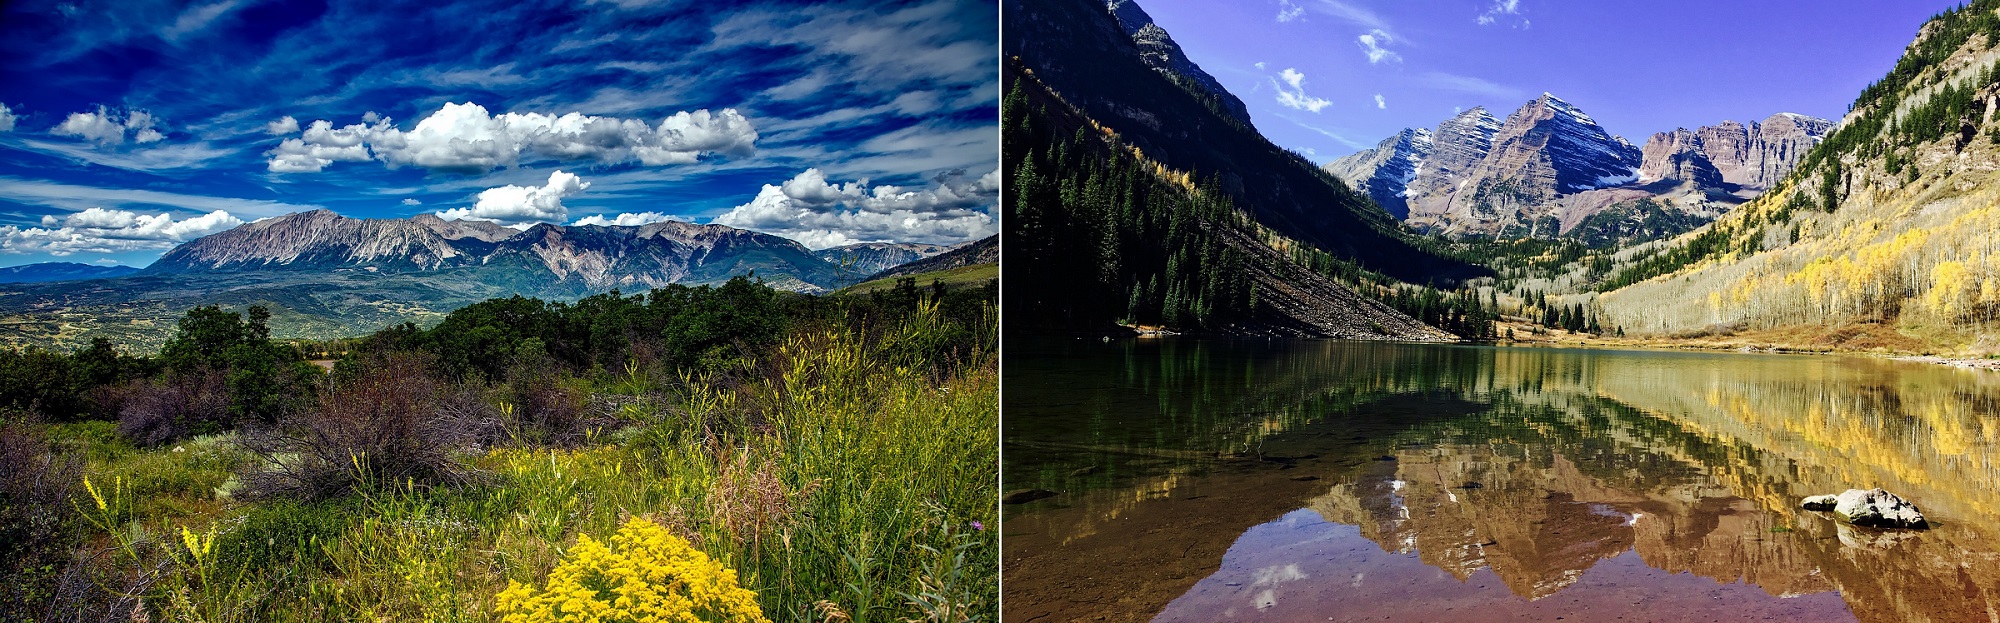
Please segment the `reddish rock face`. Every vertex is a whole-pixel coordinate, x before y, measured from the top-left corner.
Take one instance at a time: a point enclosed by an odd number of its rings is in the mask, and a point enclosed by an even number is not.
[[[1521,229],[1534,230],[1544,215],[1544,207],[1560,196],[1631,182],[1640,160],[1639,151],[1623,140],[1612,136],[1581,110],[1552,95],[1545,94],[1516,111],[1488,135],[1484,123],[1466,131],[1468,147],[1477,147],[1482,137],[1490,143],[1481,156],[1465,165],[1424,168],[1422,193],[1411,192],[1410,220],[1435,229],[1473,233],[1495,233]],[[1440,126],[1438,155],[1444,155],[1443,138],[1448,128]],[[1457,153],[1468,156],[1474,149],[1462,149]]]
[[[1753,122],[1746,126],[1735,121],[1725,121],[1715,126],[1704,126],[1695,131],[1703,151],[1725,182],[1743,185],[1756,174],[1747,170],[1761,160],[1752,156],[1756,149],[1753,144],[1759,124]]]
[[[1833,123],[1827,120],[1790,113],[1779,113],[1768,118],[1755,127],[1757,131],[1752,135],[1749,159],[1745,161],[1745,169],[1755,169],[1734,183],[1766,190],[1789,175],[1806,153],[1831,131]]]
[[[1698,134],[1681,128],[1672,132],[1653,134],[1642,151],[1642,161],[1637,180],[1643,184],[1664,180],[1692,182],[1705,187],[1721,187],[1725,179],[1705,149],[1706,141]],[[1701,128],[1706,131],[1714,128]]]
[[[1641,182],[1668,179],[1694,181],[1706,187],[1720,187],[1726,184],[1754,191],[1766,190],[1789,174],[1806,152],[1827,134],[1831,127],[1830,121],[1788,113],[1779,113],[1759,122],[1744,124],[1728,121],[1689,132],[1683,129],[1655,135],[1646,148],[1647,163],[1641,167]],[[1701,179],[1699,169],[1713,169],[1720,175],[1718,180]],[[1669,142],[1656,149],[1653,143],[1664,139]]]

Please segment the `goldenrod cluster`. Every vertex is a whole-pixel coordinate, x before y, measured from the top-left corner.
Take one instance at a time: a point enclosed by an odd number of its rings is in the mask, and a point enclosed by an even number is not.
[[[755,593],[740,586],[734,572],[651,521],[635,518],[623,526],[610,540],[610,547],[581,535],[569,558],[550,573],[545,590],[514,582],[497,596],[497,609],[507,623],[574,622],[604,623],[617,622],[651,623],[743,622],[769,623],[756,602]]]

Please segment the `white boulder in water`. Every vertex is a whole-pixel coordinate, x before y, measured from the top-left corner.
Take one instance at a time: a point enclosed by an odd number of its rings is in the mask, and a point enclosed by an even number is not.
[[[1837,495],[1820,495],[1806,498],[1801,505],[1806,510],[1831,511],[1847,522],[1857,526],[1892,528],[1925,529],[1930,527],[1922,514],[1914,505],[1892,493],[1878,488],[1869,490],[1851,489]]]

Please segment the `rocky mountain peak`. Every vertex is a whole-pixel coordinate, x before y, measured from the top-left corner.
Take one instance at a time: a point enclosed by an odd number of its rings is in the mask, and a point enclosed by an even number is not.
[[[1427,129],[1418,128],[1404,130],[1384,140],[1375,147],[1336,160],[1324,166],[1325,170],[1346,182],[1357,190],[1369,195],[1381,206],[1399,219],[1407,216],[1407,203],[1405,199],[1408,186],[1418,175],[1423,164],[1434,152],[1433,133]]]
[[[1639,164],[1640,154],[1627,142],[1611,135],[1586,113],[1552,94],[1544,93],[1541,97],[1528,103],[1511,115],[1495,138],[1496,153],[1520,150],[1543,156],[1559,187],[1554,189],[1559,193],[1576,191],[1628,182],[1634,177],[1633,169]],[[1510,153],[1491,163],[1505,169],[1516,169]],[[1518,165],[1539,168],[1536,164],[1524,162]]]
[[[1105,0],[1105,7],[1138,48],[1143,63],[1157,71],[1192,82],[1211,97],[1224,114],[1247,126],[1253,127],[1246,106],[1215,79],[1187,57],[1179,45],[1133,0]]]
[[[1428,196],[1447,191],[1457,182],[1459,176],[1485,158],[1491,149],[1493,138],[1501,127],[1500,121],[1483,107],[1476,106],[1441,122],[1431,134],[1432,155],[1423,162],[1415,178],[1410,181],[1404,194],[1408,197]]]
[[[1632,182],[1642,161],[1641,150],[1605,130],[1581,108],[1553,94],[1545,93],[1521,106],[1502,121],[1481,106],[1465,110],[1439,124],[1431,135],[1431,155],[1418,162],[1401,195],[1408,206],[1403,219],[1425,228],[1472,233],[1500,233],[1525,227],[1538,232],[1546,204],[1568,195]],[[1363,170],[1372,175],[1380,169],[1356,169],[1366,158],[1353,158],[1336,174],[1348,179],[1361,179]]]

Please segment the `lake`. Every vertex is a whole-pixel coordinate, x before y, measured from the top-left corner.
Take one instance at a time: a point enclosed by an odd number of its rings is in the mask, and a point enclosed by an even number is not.
[[[1004,365],[1004,477],[1007,490],[1046,489],[1056,496],[1005,507],[1003,565],[1006,621],[1354,621],[1627,620],[2000,621],[2000,374],[1860,357],[1292,341],[1168,340],[1009,340]],[[1936,527],[1924,532],[1856,528],[1796,507],[1804,496],[1880,486],[1917,504]]]

